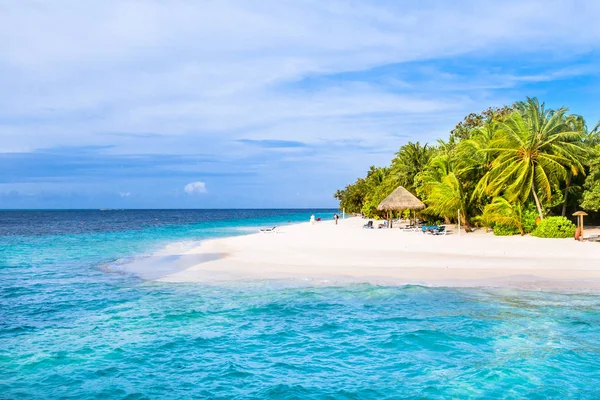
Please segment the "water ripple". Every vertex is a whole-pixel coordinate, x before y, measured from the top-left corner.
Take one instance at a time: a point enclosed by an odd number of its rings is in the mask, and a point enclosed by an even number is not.
[[[273,399],[522,398],[596,398],[600,379],[600,296],[529,292],[504,289],[457,289],[414,286],[394,287],[361,284],[331,287],[311,287],[288,282],[249,282],[207,286],[145,282],[135,276],[106,272],[97,266],[136,255],[139,250],[177,235],[181,242],[197,238],[186,232],[162,225],[154,229],[157,237],[138,227],[132,232],[102,232],[98,224],[74,235],[61,231],[61,235],[2,236],[0,275],[0,398],[154,399],[227,398]]]

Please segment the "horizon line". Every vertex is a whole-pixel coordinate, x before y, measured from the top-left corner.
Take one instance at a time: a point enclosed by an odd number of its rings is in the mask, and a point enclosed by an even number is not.
[[[335,207],[292,207],[284,208],[276,207],[274,208],[12,208],[0,209],[0,212],[9,211],[158,211],[216,211],[239,210],[335,210],[339,209]]]

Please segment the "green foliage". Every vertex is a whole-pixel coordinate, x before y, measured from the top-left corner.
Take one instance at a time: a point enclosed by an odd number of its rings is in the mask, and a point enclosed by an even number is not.
[[[544,199],[548,201],[552,198],[552,188],[559,180],[566,181],[568,168],[575,175],[583,170],[582,159],[585,155],[585,150],[575,140],[581,136],[581,132],[570,131],[565,107],[558,110],[548,110],[535,99],[528,99],[527,102],[518,103],[519,111],[513,112],[508,119],[500,124],[488,149],[494,157],[490,171],[485,178],[487,192],[495,197],[501,194],[510,202],[525,202],[531,194],[535,200],[539,215],[543,218],[541,203]],[[542,196],[538,198],[538,191]]]
[[[544,238],[573,238],[577,227],[566,217],[558,216],[554,217],[549,217],[541,221],[540,222],[537,227],[532,233],[533,236]]]
[[[494,228],[495,234],[528,234],[536,229],[535,219],[550,215],[562,215],[579,205],[588,211],[600,211],[600,136],[598,125],[589,132],[582,116],[568,114],[566,108],[551,110],[533,97],[509,106],[488,109],[479,114],[470,114],[452,130],[447,141],[440,140],[434,145],[409,142],[400,148],[389,167],[379,168],[372,166],[364,177],[336,192],[334,196],[348,213],[361,212],[372,218],[385,217],[384,213],[377,210],[377,206],[388,194],[401,185],[421,199],[428,206],[421,214],[431,220],[442,218],[447,222],[459,219],[468,231],[473,224]]]
[[[493,226],[493,232],[495,236],[511,236],[515,235],[520,234],[520,232],[517,228],[513,226],[509,226],[501,224],[497,224]]]
[[[373,218],[378,215],[377,204],[375,204],[371,201],[367,201],[363,206],[361,209],[361,213],[368,218]]]
[[[386,178],[389,174],[389,168],[379,168],[371,166],[365,178],[360,178],[353,184],[347,185],[344,190],[339,190],[334,194],[334,198],[338,199],[340,203],[339,209],[345,209],[347,213],[361,213],[364,205],[369,202],[373,203],[379,199],[380,202],[387,194],[391,193],[393,189],[386,193],[387,188],[383,184]],[[379,202],[377,202],[376,207]]]
[[[600,179],[595,179],[587,178],[585,186],[585,191],[583,192],[581,206],[584,209],[590,211],[600,211]]]
[[[426,144],[422,146],[419,142],[415,143],[410,142],[402,146],[391,163],[389,178],[386,183],[391,192],[399,186],[402,186],[413,193],[415,189],[415,176],[425,169],[436,149]]]
[[[511,204],[505,199],[501,197],[495,197],[491,203],[485,206],[482,221],[488,226],[492,226],[494,229],[494,234],[503,236],[515,234],[519,234],[524,235],[525,233],[523,226],[523,211],[520,203]]]
[[[514,104],[513,106],[504,106],[499,108],[491,107],[478,114],[476,113],[472,113],[468,115],[451,130],[450,135],[452,139],[463,140],[470,139],[473,131],[484,126],[484,125],[494,121],[501,121],[509,115],[510,115],[515,108]]]
[[[364,202],[364,198],[367,193],[367,188],[365,184],[365,179],[360,178],[353,184],[347,185],[345,189],[336,191],[333,197],[340,201],[339,209],[344,209],[348,213],[359,213],[362,207]]]
[[[461,183],[455,174],[451,172],[439,181],[431,182],[427,184],[428,195],[426,201],[427,207],[424,211],[425,214],[450,218],[456,218],[460,209],[461,222],[468,228],[469,227],[467,215],[468,203],[468,197],[464,191]]]
[[[586,210],[591,211],[600,211],[600,144],[595,150],[593,159],[591,162],[590,171],[585,181],[582,197],[581,207]]]
[[[524,233],[530,233],[534,231],[536,227],[536,219],[539,217],[536,209],[534,204],[530,202],[522,212],[522,224]]]
[[[451,154],[446,153],[442,153],[442,151],[438,151],[436,155],[432,158],[428,164],[415,178],[415,182],[417,186],[416,190],[417,196],[426,197],[434,184],[442,181],[452,170],[452,163]]]
[[[485,226],[492,227],[496,236],[505,236],[518,234],[523,235],[532,232],[536,226],[535,222],[538,215],[534,205],[531,202],[524,206],[519,203],[510,203],[505,199],[501,197],[495,197],[491,203],[485,206],[482,217],[482,221]]]

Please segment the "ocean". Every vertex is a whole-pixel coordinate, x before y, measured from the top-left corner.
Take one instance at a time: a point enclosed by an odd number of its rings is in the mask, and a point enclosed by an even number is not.
[[[170,284],[153,281],[120,267],[155,255],[196,245],[203,239],[253,233],[259,227],[307,221],[311,213],[331,220],[335,210],[93,210],[87,211],[0,211],[0,399],[247,399],[541,398],[600,398],[600,296],[520,291],[512,289],[470,289],[354,284],[339,286],[312,286],[298,282],[259,281],[216,284]]]

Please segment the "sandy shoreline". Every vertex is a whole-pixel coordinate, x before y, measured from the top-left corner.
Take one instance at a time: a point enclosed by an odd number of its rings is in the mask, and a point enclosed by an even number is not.
[[[399,229],[361,229],[365,221],[359,218],[349,218],[336,225],[331,220],[314,224],[304,223],[280,227],[278,233],[259,233],[242,236],[207,240],[200,245],[177,255],[182,260],[190,260],[168,274],[159,274],[151,278],[165,282],[197,282],[212,283],[236,280],[297,280],[314,284],[330,284],[364,282],[379,284],[414,284],[432,286],[474,287],[481,286],[502,286],[536,290],[589,291],[600,292],[600,243],[580,243],[570,239],[542,239],[531,237],[498,237],[483,233],[438,236],[426,235],[419,232],[404,232]]]

